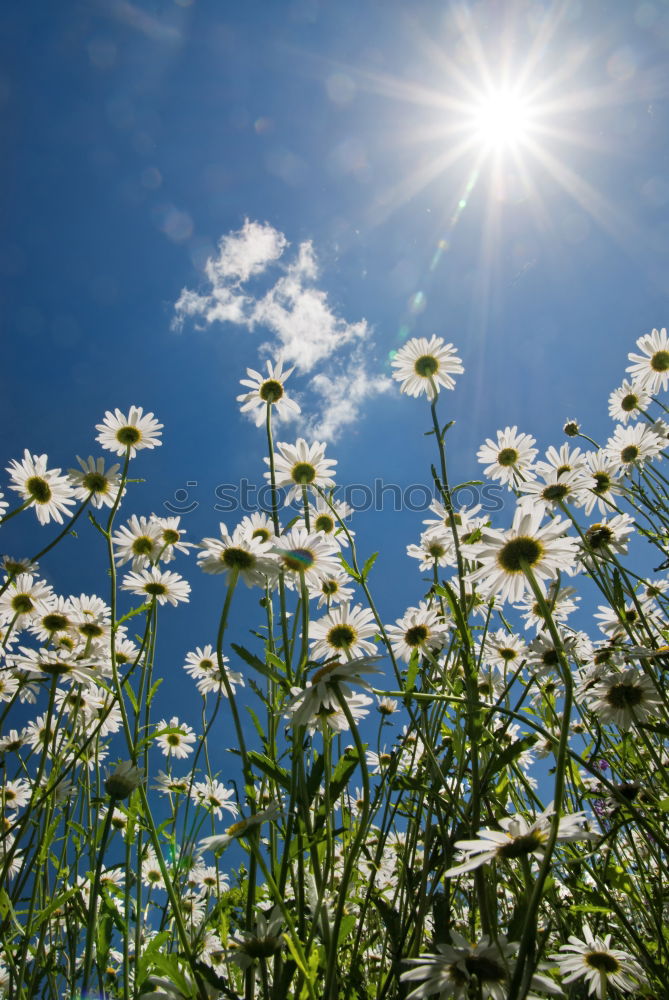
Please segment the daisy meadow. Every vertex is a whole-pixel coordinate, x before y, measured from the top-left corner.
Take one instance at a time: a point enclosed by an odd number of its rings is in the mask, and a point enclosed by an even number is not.
[[[428,342],[427,338],[415,338],[409,341],[393,355],[391,362],[394,369],[393,378],[401,383],[401,391],[416,398],[422,393],[426,393],[430,402],[437,398],[439,387],[454,389],[455,381],[451,376],[464,373],[463,365],[452,344],[445,344],[442,338],[433,335]]]
[[[131,406],[127,417],[118,408],[113,412],[107,411],[101,424],[95,425],[99,433],[96,439],[104,448],[119,456],[135,457],[138,450],[160,446],[162,443],[160,439],[163,426],[154,417],[153,413],[143,414],[143,407]]]

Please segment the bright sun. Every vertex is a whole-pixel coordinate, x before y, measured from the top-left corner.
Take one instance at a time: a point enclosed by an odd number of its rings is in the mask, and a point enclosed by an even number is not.
[[[491,92],[481,99],[473,110],[472,123],[476,139],[489,148],[499,150],[520,145],[528,138],[532,125],[531,109],[526,99],[512,90],[499,89]]]

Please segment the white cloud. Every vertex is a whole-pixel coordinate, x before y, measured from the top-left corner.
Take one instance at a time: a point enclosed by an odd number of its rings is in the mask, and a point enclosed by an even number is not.
[[[320,274],[312,241],[302,241],[292,259],[286,259],[289,245],[285,235],[270,225],[246,220],[240,229],[220,238],[217,255],[206,260],[205,272],[210,288],[202,292],[183,289],[175,305],[174,328],[181,329],[186,319],[208,326],[216,322],[229,323],[254,331],[257,327],[266,330],[272,337],[260,344],[260,353],[276,357],[280,355],[301,374],[311,373],[318,365],[322,370],[312,376],[308,394],[316,403],[317,411],[301,420],[305,429],[321,440],[335,440],[343,429],[358,420],[363,400],[386,390],[391,385],[390,379],[369,377],[360,346],[370,338],[371,331],[366,319],[350,322],[337,314],[326,292],[315,284]],[[269,286],[259,292],[249,290],[247,282],[260,277],[269,278]]]

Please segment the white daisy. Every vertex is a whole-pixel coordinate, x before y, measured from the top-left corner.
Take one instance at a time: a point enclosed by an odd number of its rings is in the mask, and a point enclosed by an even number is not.
[[[132,570],[137,571],[149,566],[155,561],[160,550],[160,541],[161,529],[158,519],[153,517],[138,516],[133,514],[126,525],[120,526],[111,538],[115,549],[115,562],[120,566],[132,559]]]
[[[355,592],[350,585],[350,578],[342,571],[336,571],[330,574],[324,575],[313,585],[309,586],[309,598],[318,598],[318,607],[325,605],[329,606],[350,602]]]
[[[153,413],[143,414],[143,407],[131,406],[127,417],[118,407],[114,412],[106,411],[102,424],[95,425],[99,433],[96,439],[103,447],[119,456],[134,458],[138,450],[146,448],[153,448],[162,444],[160,439],[163,426],[154,417]]]
[[[663,708],[661,700],[651,679],[634,668],[629,668],[621,673],[611,673],[601,678],[584,692],[590,710],[596,714],[602,723],[615,725],[622,730],[629,730],[633,724],[641,722],[650,717],[661,715]]]
[[[613,420],[626,424],[632,415],[647,410],[651,402],[651,394],[639,383],[629,382],[625,380],[620,387],[612,392],[609,398],[609,414]]]
[[[481,648],[481,656],[484,662],[502,668],[510,666],[514,669],[518,667],[527,656],[527,647],[523,639],[508,632],[504,629],[500,629],[495,632],[487,634]]]
[[[348,604],[342,604],[317,621],[309,623],[309,631],[312,657],[316,659],[336,656],[340,660],[346,660],[354,656],[372,655],[376,650],[375,644],[367,640],[376,634],[377,628],[372,611],[359,605],[352,607]]]
[[[614,497],[624,495],[625,489],[618,481],[619,475],[619,466],[603,449],[587,453],[585,459],[585,467],[582,471],[584,482],[587,492],[583,494],[583,505],[586,515],[590,515],[596,504],[601,514],[610,513],[615,504]]]
[[[24,501],[30,501],[41,524],[47,524],[52,519],[62,525],[64,515],[70,516],[71,512],[69,508],[75,503],[75,492],[67,476],[62,476],[60,469],[47,469],[47,455],[34,456],[25,448],[23,460],[13,460],[7,468],[11,478],[10,489],[18,492]]]
[[[111,631],[111,611],[107,604],[99,596],[82,594],[78,597],[72,596],[68,599],[69,605],[76,630],[85,640],[99,640],[108,638]]]
[[[285,500],[287,506],[293,499],[302,500],[302,490],[305,486],[319,487],[324,490],[328,490],[336,485],[331,477],[336,460],[325,458],[325,444],[318,442],[308,445],[304,438],[299,438],[295,444],[277,443],[278,452],[274,454],[275,475],[277,487],[290,487]],[[271,472],[264,473],[266,480],[271,481]],[[269,457],[264,457],[265,464],[270,464]]]
[[[206,573],[213,574],[228,573],[235,570],[247,586],[259,586],[264,588],[277,574],[277,565],[268,541],[264,540],[258,535],[249,535],[248,529],[241,524],[236,526],[231,535],[224,521],[219,524],[220,538],[204,538],[200,544],[202,550],[198,555],[198,565]]]
[[[85,460],[77,456],[77,460],[81,468],[68,470],[68,476],[74,488],[74,495],[81,500],[90,500],[94,507],[100,508],[104,506],[113,507],[117,499],[120,486],[120,477],[118,473],[120,466],[116,464],[105,470],[105,460],[101,457],[96,459],[90,456]]]
[[[337,690],[349,705],[354,694],[350,687],[350,683],[355,683],[368,690],[371,685],[364,679],[363,674],[379,673],[378,657],[362,657],[357,659],[342,662],[334,661],[323,666],[314,673],[305,689],[293,689],[293,697],[286,708],[293,725],[310,725],[317,721],[321,709],[338,711],[340,707]]]
[[[213,692],[220,693],[227,698],[227,689],[220,670],[217,655],[212,646],[208,644],[203,648],[197,647],[194,651],[187,654],[184,669],[196,682],[197,690],[203,695]],[[245,686],[243,675],[228,668],[229,659],[224,654],[222,658],[225,673],[230,685],[233,689],[237,686]]]
[[[311,530],[329,537],[340,546],[349,546],[348,537],[339,523],[352,514],[353,510],[346,502],[333,500],[329,505],[320,495],[309,509]],[[355,532],[348,528],[349,534],[354,537]]]
[[[571,934],[568,944],[562,945],[557,953],[549,956],[558,963],[560,974],[565,977],[562,981],[566,986],[581,978],[585,981],[589,994],[603,1000],[609,995],[609,986],[625,993],[638,992],[644,983],[643,972],[638,962],[630,955],[622,950],[611,947],[611,935],[607,934],[603,937],[595,936],[588,926],[583,924],[583,939]]]
[[[635,523],[632,517],[626,513],[613,516],[609,519],[605,518],[598,522],[589,526],[585,532],[585,540],[582,544],[585,556],[600,555],[606,557],[609,553],[626,554],[628,545],[629,537],[635,530]]]
[[[548,580],[554,578],[560,570],[569,573],[573,571],[576,556],[576,541],[564,535],[570,524],[565,520],[556,518],[541,528],[542,510],[526,511],[518,507],[514,516],[512,527],[506,531],[487,528],[482,531],[482,541],[472,546],[472,557],[480,564],[478,569],[468,575],[468,579],[476,583],[481,595],[499,597],[501,601],[517,602],[531,588],[523,570],[523,563],[529,567],[537,580]]]
[[[401,618],[397,620],[395,625],[385,626],[394,654],[408,663],[416,650],[433,652],[439,650],[446,643],[449,632],[449,626],[444,622],[438,609],[429,607],[426,602],[420,602],[419,607],[410,607]]]
[[[284,385],[294,368],[284,372],[282,358],[275,363],[267,360],[267,377],[250,368],[247,368],[247,379],[240,380],[241,385],[247,387],[250,391],[237,396],[237,401],[242,404],[240,408],[241,412],[248,412],[258,427],[266,420],[268,404],[274,408],[276,414],[280,419],[287,420],[300,414],[300,406],[286,395]]]
[[[477,454],[478,461],[486,466],[484,473],[487,477],[505,484],[510,488],[520,482],[535,478],[533,462],[538,450],[534,446],[535,440],[530,434],[518,433],[517,426],[497,430],[497,442],[489,439],[481,446]]]
[[[583,477],[580,470],[574,470],[558,473],[553,469],[550,474],[540,473],[541,477],[531,481],[518,483],[517,488],[522,495],[518,501],[528,509],[536,505],[541,505],[546,512],[552,512],[562,504],[572,503],[581,506],[587,498],[587,492],[583,482]]]
[[[177,553],[188,554],[189,550],[195,547],[194,543],[184,541],[185,529],[179,527],[180,516],[160,517],[153,515],[152,520],[159,528],[158,541],[158,558],[162,563],[167,563],[173,560]]]
[[[245,836],[249,830],[266,822],[273,822],[280,814],[280,808],[274,801],[268,807],[238,821],[227,829],[223,834],[216,835],[202,839],[198,845],[201,850],[209,850],[218,851],[222,850],[235,839]]]
[[[464,373],[463,365],[452,344],[445,344],[442,338],[433,335],[428,342],[427,338],[415,338],[407,342],[392,358],[391,363],[394,369],[393,378],[401,383],[401,391],[413,397],[417,397],[424,391],[431,401],[435,399],[441,386],[447,389],[454,389],[455,382],[451,375]]]
[[[664,440],[658,437],[647,424],[638,423],[630,426],[617,425],[614,434],[607,442],[604,451],[619,472],[628,473],[633,469],[642,466],[647,459],[652,459],[661,453],[665,446]]]
[[[180,723],[178,717],[172,717],[168,724],[164,719],[158,723],[154,737],[155,741],[165,756],[186,759],[193,751],[197,738],[192,728],[184,723]]]
[[[190,794],[193,801],[211,811],[216,818],[220,819],[224,809],[235,816],[240,812],[234,798],[234,789],[228,789],[218,780],[209,778],[203,781],[194,783]]]
[[[42,580],[36,579],[30,574],[20,573],[0,596],[0,623],[6,624],[15,621],[17,627],[23,628],[34,621],[41,603],[50,598],[53,592],[51,587]]]
[[[339,571],[341,567],[338,556],[339,548],[331,539],[321,534],[307,532],[306,528],[297,525],[278,539],[272,551],[278,556],[280,565],[284,571],[287,586],[292,589],[300,587],[300,578],[302,574],[307,588],[317,587],[324,576],[330,577]]]
[[[576,611],[581,598],[574,587],[558,587],[554,580],[547,588],[543,588],[545,601],[550,611],[554,622],[560,624],[564,624],[572,613]],[[528,593],[515,607],[522,615],[526,629],[534,627],[538,632],[546,627],[546,622],[540,605],[533,593]]]
[[[537,474],[547,479],[553,476],[558,478],[567,473],[582,469],[585,462],[585,455],[579,447],[573,447],[566,441],[557,449],[552,445],[546,450],[544,460],[536,460],[535,469]]]
[[[669,380],[669,340],[666,329],[662,328],[659,332],[656,328],[649,334],[644,335],[637,340],[636,344],[642,354],[631,353],[627,356],[633,363],[625,369],[631,375],[633,380],[638,383],[651,394],[657,393],[660,389],[666,391]]]
[[[444,873],[446,877],[453,877],[475,869],[492,860],[513,860],[532,855],[542,859],[549,838],[554,810],[552,802],[531,825],[522,815],[506,817],[499,821],[500,831],[485,828],[479,832],[477,839],[456,841],[455,845],[465,856],[464,861]],[[563,842],[592,838],[592,834],[586,829],[587,818],[584,811],[560,817],[556,841]]]
[[[407,555],[419,560],[419,570],[424,571],[431,570],[435,567],[455,566],[457,561],[452,534],[444,528],[430,528],[420,535],[420,545],[412,544],[407,546]]]
[[[160,605],[168,602],[175,606],[180,602],[188,602],[191,588],[189,583],[178,574],[152,566],[151,568],[135,573],[129,573],[124,577],[121,587],[135,594],[157,600]]]
[[[250,538],[257,538],[263,542],[272,541],[276,537],[272,518],[263,512],[257,511],[243,517],[238,527],[241,535]]]

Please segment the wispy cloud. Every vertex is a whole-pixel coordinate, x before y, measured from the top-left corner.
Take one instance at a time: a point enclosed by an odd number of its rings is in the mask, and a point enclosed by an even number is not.
[[[361,344],[370,344],[371,329],[365,319],[349,322],[337,313],[326,291],[317,285],[319,269],[312,241],[302,242],[291,256],[285,235],[270,225],[246,219],[241,229],[224,235],[219,241],[217,255],[209,258],[205,266],[208,287],[198,292],[184,288],[175,305],[174,328],[181,329],[187,319],[201,327],[217,323],[230,324],[253,331],[260,327],[271,335],[259,345],[260,354],[276,357],[281,356],[301,374],[313,373],[305,395],[314,408],[301,419],[302,429],[323,440],[334,440],[359,418],[362,405],[366,399],[388,389],[390,379],[368,375]],[[265,278],[265,288],[259,292],[255,290],[260,278]]]

